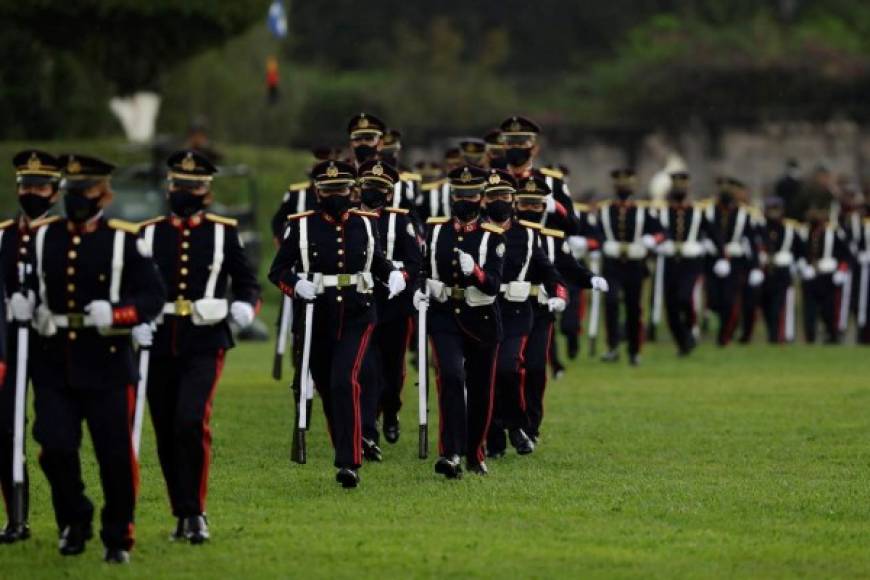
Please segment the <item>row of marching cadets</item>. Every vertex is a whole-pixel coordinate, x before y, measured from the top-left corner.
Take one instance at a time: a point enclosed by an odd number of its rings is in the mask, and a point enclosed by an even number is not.
[[[521,455],[532,452],[540,432],[549,346],[552,340],[555,313],[567,307],[567,285],[607,291],[607,282],[574,260],[570,244],[584,245],[566,186],[534,167],[539,127],[521,116],[505,120],[499,132],[504,146],[505,170],[486,166],[485,147],[463,143],[465,151],[479,164],[461,161],[434,180],[432,167],[421,166],[418,175],[399,170],[397,134],[374,116],[361,113],[350,120],[347,131],[354,160],[338,159],[334,148],[310,170],[310,181],[290,187],[273,224],[279,249],[268,277],[286,295],[284,307],[292,313],[298,429],[294,444],[294,459],[304,463],[304,438],[314,386],[320,394],[335,453],[336,480],[344,487],[357,487],[363,461],[382,461],[378,417],[386,440],[395,443],[401,434],[398,420],[407,349],[416,327],[418,341],[421,458],[427,451],[427,338],[436,372],[439,416],[437,473],[456,479],[466,470],[482,475],[488,472],[485,458],[504,456],[508,440]]]
[[[100,516],[100,534],[106,563],[127,564],[133,543],[142,419],[146,397],[157,438],[157,450],[176,524],[169,537],[199,545],[210,537],[205,512],[211,441],[209,422],[213,397],[227,350],[233,346],[228,321],[243,327],[252,322],[259,303],[259,286],[244,253],[234,221],[205,211],[212,200],[210,185],[217,168],[195,151],[178,151],[167,160],[169,214],[138,225],[105,217],[112,200],[112,164],[91,156],[74,154],[55,156],[39,150],[25,150],[14,157],[19,215],[0,224],[0,255],[7,308],[6,359],[9,369],[0,392],[0,476],[8,519],[0,541],[11,543],[29,539],[29,482],[24,450],[25,406],[28,382],[34,387],[34,438],[40,446],[39,464],[48,480],[58,533],[58,549],[62,556],[79,556],[93,536],[94,505],[85,493],[79,456],[84,422],[88,427],[99,468],[104,500]],[[52,214],[53,207],[62,196],[65,218]]]

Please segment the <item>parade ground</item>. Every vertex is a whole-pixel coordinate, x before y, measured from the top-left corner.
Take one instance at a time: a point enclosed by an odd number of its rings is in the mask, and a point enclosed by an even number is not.
[[[96,541],[81,558],[59,558],[47,484],[38,468],[32,472],[32,540],[3,548],[0,558],[1,578],[198,578],[503,577],[661,577],[855,578],[870,575],[870,527],[868,425],[870,357],[856,347],[734,346],[721,350],[704,343],[689,360],[677,359],[670,341],[647,345],[643,366],[605,365],[587,356],[572,362],[566,378],[549,383],[545,426],[540,447],[531,456],[490,460],[490,476],[447,481],[433,473],[434,441],[427,461],[417,459],[416,404],[412,367],[406,385],[402,437],[396,445],[384,444],[386,461],[362,467],[362,488],[348,491],[334,485],[331,453],[318,400],[309,443],[309,465],[290,463],[291,401],[287,386],[271,379],[271,344],[247,342],[230,353],[224,378],[215,397],[212,425],[214,441],[208,509],[213,541],[199,548],[167,540],[174,523],[169,512],[150,423],[145,430],[136,525],[136,565],[123,570],[101,566],[102,550]],[[94,457],[88,442],[82,454],[87,491],[98,506],[102,499]],[[29,451],[34,467],[38,449],[31,441]]]

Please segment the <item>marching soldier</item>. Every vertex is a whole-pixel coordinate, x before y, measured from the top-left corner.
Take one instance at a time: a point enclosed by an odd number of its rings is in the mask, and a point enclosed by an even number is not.
[[[9,321],[29,325],[35,302],[35,283],[33,267],[33,222],[44,218],[59,197],[58,186],[61,174],[59,162],[53,155],[37,150],[26,150],[13,156],[17,185],[17,197],[20,210],[18,218],[0,223],[0,266],[5,284],[5,292],[0,301],[4,306],[9,299]],[[6,525],[0,534],[0,543],[12,543],[29,538],[29,479],[25,465],[23,493],[23,520],[18,522],[13,510],[13,445],[18,339],[16,324],[8,324],[0,339],[5,342],[6,364],[4,381],[0,383],[0,481],[8,518]],[[31,335],[30,343],[38,339]],[[5,314],[2,323],[8,323]]]
[[[421,183],[417,201],[417,214],[423,223],[430,217],[449,216],[449,184],[443,167],[440,163],[422,161],[417,163],[415,167],[416,171],[421,177]]]
[[[721,242],[716,231],[706,219],[701,205],[693,203],[689,200],[690,175],[685,172],[671,173],[671,189],[668,195],[668,205],[658,213],[665,239],[657,248],[658,253],[665,257],[663,282],[668,324],[681,356],[686,356],[696,347],[696,339],[693,332],[696,320],[695,292],[703,273],[705,242],[721,249]]]
[[[79,555],[92,535],[93,505],[84,493],[80,467],[81,421],[87,422],[99,466],[105,502],[101,515],[106,562],[127,563],[133,543],[133,523],[138,480],[138,464],[132,448],[131,429],[137,372],[130,335],[131,327],[155,319],[165,300],[165,290],[154,265],[137,247],[134,225],[103,218],[103,210],[113,197],[109,182],[113,166],[96,158],[68,154],[58,159],[65,172],[62,184],[67,219],[47,218],[30,224],[36,229],[34,244],[39,305],[36,311],[36,327],[42,338],[34,343],[33,357],[40,362],[31,366],[35,397],[36,424],[33,432],[41,447],[40,463],[50,485],[56,519],[60,532],[59,550],[62,555]]]
[[[270,269],[269,278],[287,296],[314,303],[312,342],[318,346],[310,350],[310,370],[315,384],[320,392],[335,451],[336,480],[344,487],[356,487],[360,481],[358,471],[362,460],[362,428],[359,374],[376,320],[376,306],[372,294],[376,280],[389,286],[389,297],[396,297],[406,286],[406,274],[385,259],[373,221],[377,214],[351,209],[350,193],[356,182],[355,166],[338,161],[330,161],[319,164],[313,172],[319,202],[317,210],[291,216],[278,253]],[[301,325],[297,318],[294,322],[298,331]]]
[[[506,429],[512,444],[520,455],[531,453],[535,444],[529,439],[525,389],[525,350],[533,327],[534,317],[532,301],[537,303],[542,292],[549,296],[545,302],[549,311],[560,311],[565,309],[567,291],[553,264],[548,258],[540,241],[541,223],[515,219],[514,214],[514,200],[516,193],[516,182],[509,173],[491,168],[484,189],[484,207],[489,221],[504,230],[505,247],[502,281],[499,293],[498,306],[501,313],[504,336],[499,346],[496,366],[495,403],[492,422],[487,439],[487,455],[491,457],[503,457],[507,444]],[[543,183],[541,188],[523,198],[533,197],[533,201],[543,202]]]
[[[772,344],[785,342],[785,334],[786,318],[793,315],[787,303],[787,295],[792,285],[792,271],[795,266],[797,258],[803,255],[802,240],[800,236],[800,224],[784,217],[785,203],[780,197],[770,197],[765,200],[764,209],[765,215],[764,224],[760,231],[760,245],[763,250],[759,255],[761,265],[765,270],[765,277],[761,290],[761,305],[767,332],[768,342]]]
[[[503,137],[500,129],[496,128],[489,131],[483,137],[485,144],[486,157],[485,162],[485,167],[505,170],[508,168],[505,156],[505,149]]]
[[[870,344],[870,212],[868,212],[869,201],[865,199],[864,215],[861,226],[861,233],[858,248],[858,261],[859,267],[858,278],[857,309],[858,331],[858,344]]]
[[[483,168],[485,169],[487,161],[486,144],[484,140],[475,138],[467,138],[460,141],[459,145],[465,164]]]
[[[741,333],[738,343],[743,344],[750,344],[761,299],[761,286],[764,280],[764,271],[761,267],[761,233],[764,228],[764,217],[763,212],[750,205],[751,200],[748,187],[741,181],[737,179],[730,179],[729,181],[734,197],[740,205],[744,205],[749,213],[748,237],[751,241],[748,251],[754,252],[753,257],[754,267],[750,271],[743,289],[741,299]]]
[[[600,225],[601,246],[603,251],[603,275],[614,290],[607,295],[605,306],[605,317],[609,350],[601,359],[605,362],[616,362],[619,358],[618,346],[620,341],[619,316],[619,301],[623,298],[626,312],[625,332],[628,340],[629,361],[632,366],[638,365],[643,333],[642,327],[641,304],[643,281],[649,274],[645,260],[650,250],[654,249],[662,237],[661,225],[645,207],[631,200],[636,184],[636,176],[632,169],[616,169],[611,172],[617,200],[601,204],[597,220]]]
[[[391,207],[409,210],[407,215],[417,229],[422,233],[422,225],[417,214],[417,201],[422,177],[419,173],[411,172],[401,164],[400,157],[402,148],[401,133],[395,129],[386,129],[382,139],[383,143],[378,155],[381,160],[400,171],[399,179],[394,183],[394,192],[391,198]]]
[[[367,457],[377,451],[378,435],[375,423],[379,407],[382,411],[384,436],[388,443],[396,443],[400,435],[399,414],[402,404],[401,394],[405,376],[405,357],[413,330],[413,293],[408,290],[393,298],[384,286],[376,286],[374,291],[377,307],[377,320],[367,357],[373,364],[375,385],[363,384],[364,414],[363,436],[364,453]],[[378,159],[362,164],[359,169],[362,211],[374,214],[380,245],[387,260],[408,273],[409,278],[408,287],[414,287],[422,265],[422,257],[415,227],[409,218],[407,209],[390,207],[395,184],[399,182],[400,174],[395,168]]]
[[[244,329],[252,323],[259,304],[260,288],[240,240],[236,221],[205,212],[213,200],[211,184],[217,169],[205,156],[190,150],[174,152],[168,159],[168,198],[170,214],[141,223],[141,244],[146,254],[152,255],[168,292],[154,336],[149,324],[137,326],[133,334],[140,346],[150,346],[151,350],[147,396],[156,437],[158,455],[169,495],[170,507],[178,523],[170,538],[200,544],[210,538],[206,515],[206,500],[212,441],[210,418],[215,391],[224,365],[226,351],[234,345],[227,320],[231,319]]]
[[[440,416],[439,457],[434,470],[449,479],[462,476],[461,456],[465,456],[467,470],[480,474],[486,474],[484,446],[491,416],[497,352],[502,335],[501,318],[496,299],[501,286],[502,264],[505,248],[502,228],[481,221],[482,195],[487,171],[473,166],[464,166],[449,173],[452,218],[434,217],[428,220],[426,272],[426,291],[418,290],[414,297],[415,307],[431,297],[428,326],[437,374]]]

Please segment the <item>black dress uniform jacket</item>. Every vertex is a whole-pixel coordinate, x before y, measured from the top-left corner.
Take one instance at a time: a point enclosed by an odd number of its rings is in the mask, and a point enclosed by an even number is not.
[[[282,201],[278,209],[272,218],[271,223],[272,234],[275,240],[280,241],[286,227],[288,216],[317,208],[316,188],[309,180],[297,183],[291,184],[283,196]]]
[[[375,285],[378,323],[383,323],[415,314],[413,303],[413,289],[419,285],[418,281],[422,270],[422,255],[416,227],[410,218],[408,210],[402,209],[386,208],[377,213],[378,217],[376,221],[380,244],[386,258],[397,268],[403,269],[407,274],[407,290],[392,299],[388,299],[389,289],[380,283]]]

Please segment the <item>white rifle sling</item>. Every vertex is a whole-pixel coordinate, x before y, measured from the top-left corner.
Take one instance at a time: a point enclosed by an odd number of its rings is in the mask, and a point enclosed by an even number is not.
[[[428,192],[429,196],[429,204],[430,216],[434,217],[439,215],[439,197],[441,194],[441,187],[433,188]]]
[[[144,246],[143,249],[147,258],[153,256],[153,245],[155,233],[155,224],[151,224],[145,227],[143,234],[143,242]]]
[[[535,234],[533,230],[527,229],[526,231],[528,239],[527,240],[526,253],[522,267],[515,280],[502,285],[502,291],[507,300],[515,302],[523,302],[528,299],[531,289],[531,284],[525,281],[530,262],[535,239]]]
[[[403,184],[404,182],[400,180],[393,185],[394,191],[392,201],[392,208],[399,208],[400,206],[402,194]]]
[[[442,205],[441,209],[441,213],[443,216],[450,217],[451,215],[449,194],[450,190],[449,182],[442,185],[441,194],[441,201]]]
[[[310,271],[310,262],[308,250],[309,246],[308,237],[308,229],[307,216],[303,216],[299,221],[299,239],[300,259],[302,263],[302,273],[307,275]]]
[[[610,206],[608,205],[602,209],[601,213],[601,217],[602,225],[605,235],[606,241],[613,241],[614,237],[611,225]]]
[[[640,207],[636,207],[636,219],[634,237],[634,244],[642,244],[642,239],[644,227],[646,213],[644,209]]]
[[[475,306],[488,305],[494,303],[496,296],[487,294],[474,286],[468,286],[465,290],[465,301],[470,306]],[[490,232],[484,230],[480,243],[478,253],[478,264],[481,269],[486,265],[488,250],[488,245],[490,237]]]
[[[205,290],[204,298],[213,298],[216,290],[216,286],[224,258],[224,250],[225,228],[223,224],[216,223],[214,231],[214,241],[213,256],[210,271]]]
[[[530,229],[527,229],[527,249],[525,259],[522,267],[517,278],[517,281],[525,281],[530,264],[532,254],[534,239],[534,231]]]
[[[396,236],[396,228],[397,214],[393,213],[389,213],[388,216],[387,239],[386,256],[387,260],[392,261],[394,253]]]
[[[0,230],[0,249],[2,249],[2,242],[5,231],[6,230]]]
[[[483,268],[485,265],[487,257],[488,242],[491,234],[487,231],[482,236],[479,248],[478,259],[479,268]]]
[[[297,190],[296,213],[301,213],[305,211],[306,201],[306,194],[307,190],[305,189]]]
[[[363,272],[367,273],[370,272],[374,253],[374,246],[375,240],[373,235],[371,222],[368,217],[362,216],[361,215],[367,235],[366,260],[364,266]]]
[[[43,258],[45,238],[48,227],[43,225],[37,232],[35,243],[36,247],[37,272],[38,282],[38,290],[41,303],[47,307],[48,307],[48,302],[46,292],[46,288],[43,264]]]
[[[833,255],[835,233],[833,228],[829,226],[825,228],[825,233],[822,257],[819,259],[817,268],[819,272],[827,274],[836,270],[837,262]]]
[[[795,233],[794,227],[787,223],[784,226],[783,239],[780,248],[773,258],[774,265],[778,267],[783,267],[790,266],[793,262],[793,254],[791,250]]]
[[[687,243],[697,243],[699,232],[700,226],[702,219],[701,213],[698,207],[693,207],[691,216],[692,222],[689,233],[686,240]]]
[[[669,222],[670,208],[663,208],[659,215],[660,223],[666,232],[669,226]]]
[[[124,261],[125,232],[121,230],[115,230],[114,237],[110,284],[110,302],[116,304],[120,302],[120,291]]]
[[[438,271],[436,255],[437,251],[437,243],[442,226],[442,224],[439,224],[434,227],[430,247],[430,256],[431,278],[435,280],[440,280]]]

